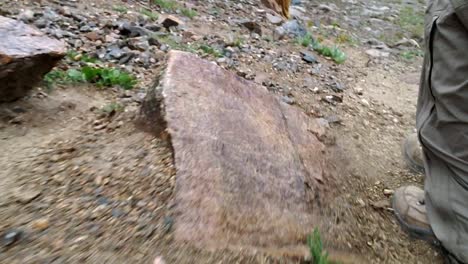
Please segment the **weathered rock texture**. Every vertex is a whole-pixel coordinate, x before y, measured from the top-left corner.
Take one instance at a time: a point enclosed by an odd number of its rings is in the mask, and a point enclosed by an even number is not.
[[[19,21],[0,16],[0,102],[5,101],[11,101],[19,98],[23,96],[35,85],[42,79],[43,75],[49,71],[65,54],[65,47],[63,43],[57,40],[51,39],[38,30]]]
[[[141,112],[156,133],[168,132],[174,152],[176,169],[175,218],[175,236],[178,240],[191,242],[204,247],[214,248],[227,247],[251,247],[271,250],[288,248],[303,242],[306,234],[311,231],[319,219],[317,215],[324,184],[324,146],[316,137],[324,131],[316,121],[309,118],[297,108],[284,104],[264,88],[222,69],[215,64],[198,58],[194,55],[178,51],[172,51],[162,75],[147,95]]]

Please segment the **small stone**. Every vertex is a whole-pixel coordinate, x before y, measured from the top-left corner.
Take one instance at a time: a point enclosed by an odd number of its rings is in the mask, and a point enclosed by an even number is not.
[[[399,46],[403,46],[412,47],[420,48],[420,46],[418,42],[416,40],[412,39],[403,38],[403,39],[394,44],[395,47]]]
[[[147,203],[143,201],[138,201],[136,205],[136,206],[141,208],[145,207]]]
[[[161,44],[157,38],[153,37],[149,37],[148,40],[148,44],[154,46],[160,46]]]
[[[92,41],[96,41],[101,39],[101,36],[95,31],[91,31],[93,32],[89,32],[85,34],[85,37]]]
[[[95,184],[97,185],[101,185],[103,181],[103,179],[102,175],[98,175],[95,179]]]
[[[394,190],[388,189],[384,189],[383,193],[388,196],[391,195],[395,194],[394,193]]]
[[[42,29],[40,28],[44,28],[48,26],[49,22],[46,20],[42,18],[38,19],[34,22],[34,24],[36,27]]]
[[[330,12],[334,10],[334,9],[331,5],[321,4],[318,7],[318,9],[324,12]]]
[[[388,199],[384,199],[386,200],[382,200],[375,202],[371,203],[371,206],[376,209],[386,209],[391,207],[390,203]]]
[[[115,59],[120,59],[126,55],[126,54],[123,50],[116,46],[112,46],[109,50],[108,52],[108,56]]]
[[[312,54],[308,52],[304,51],[301,51],[302,59],[307,62],[310,63],[317,63],[317,61],[316,57]]]
[[[290,97],[286,96],[282,96],[281,99],[283,102],[291,105],[295,103],[294,99]]]
[[[40,218],[42,219],[38,219],[34,221],[33,221],[31,225],[33,229],[35,229],[37,231],[42,231],[48,228],[50,224],[49,220],[46,218]]]
[[[2,237],[2,245],[6,247],[9,246],[13,245],[15,243],[20,240],[23,234],[24,233],[20,230],[8,230],[10,231],[6,231],[4,235]]]
[[[169,232],[171,230],[174,223],[174,219],[171,217],[169,216],[165,216],[163,222],[163,226],[166,232]]]
[[[343,98],[339,96],[333,95],[328,95],[324,97],[323,96],[322,101],[329,103],[330,104],[336,105],[334,104],[338,103],[342,103],[343,102]]]
[[[368,107],[370,107],[370,105],[369,101],[365,100],[367,99],[362,98],[360,102],[361,104],[362,105]]]
[[[39,190],[26,190],[22,188],[18,188],[13,191],[13,195],[18,202],[25,204],[30,202],[36,198],[41,194],[41,191]]]
[[[334,82],[330,84],[330,88],[335,92],[343,92],[345,88],[343,84],[339,82],[335,81]]]
[[[273,39],[276,40],[280,40],[284,38],[286,34],[286,30],[282,27],[276,27],[273,33]]]
[[[89,25],[85,25],[81,27],[80,30],[82,32],[90,32],[92,30],[90,26]]]
[[[113,208],[111,212],[111,213],[114,218],[118,218],[124,215],[124,213],[121,209],[117,208]]]
[[[26,113],[26,110],[23,108],[19,106],[14,106],[11,110],[15,113],[21,114],[22,113]]]
[[[356,202],[359,206],[364,207],[366,206],[366,204],[363,199],[359,198],[356,200]]]
[[[59,21],[61,18],[61,16],[54,11],[49,7],[46,7],[43,11],[43,17],[48,20],[55,22]]]
[[[162,257],[160,256],[159,256],[155,258],[153,262],[153,264],[164,264],[166,263]]]
[[[184,22],[180,19],[172,15],[165,15],[160,17],[159,23],[165,27],[167,29],[171,28],[172,27],[176,27],[180,25],[184,25]]]
[[[151,25],[146,25],[145,28],[151,31],[152,31],[156,32],[161,30],[162,29],[161,25],[157,24],[149,24]]]
[[[307,33],[307,29],[296,20],[292,20],[285,22],[282,26],[286,33],[287,34],[293,35],[297,37],[302,37],[306,35]]]
[[[354,93],[358,95],[363,95],[364,91],[362,88],[357,87],[357,88],[354,89]]]
[[[97,130],[101,130],[107,127],[108,123],[103,123],[105,124],[102,124],[94,126],[94,130],[99,131]]]
[[[262,33],[261,25],[254,21],[244,21],[246,22],[242,22],[241,24],[252,32],[261,35]]]
[[[106,34],[104,38],[104,41],[108,43],[112,43],[115,42],[118,37],[116,34],[110,33],[112,34]]]
[[[77,238],[73,241],[74,244],[79,243],[87,239],[89,237],[86,235],[82,236],[81,236]]]
[[[267,20],[272,24],[274,25],[278,25],[282,23],[283,21],[283,19],[281,17],[269,14],[268,12],[266,15]]]
[[[32,10],[28,9],[26,9],[18,15],[18,19],[20,19],[22,21],[27,23],[32,21],[34,18],[34,12]]]
[[[370,49],[366,51],[366,54],[370,56],[371,57],[377,58],[384,57],[389,57],[390,53],[388,52],[377,49]]]
[[[342,123],[342,119],[339,117],[335,115],[331,115],[333,116],[328,116],[325,118],[328,123],[329,124],[333,124],[337,123],[340,124]]]
[[[149,34],[150,32],[148,29],[130,24],[130,23],[125,22],[121,24],[120,23],[119,28],[120,34],[126,36],[133,38],[131,37],[145,36]]]
[[[128,46],[130,49],[142,51],[146,51],[149,49],[150,45],[148,42],[147,38],[143,37],[139,37],[141,38],[133,38],[128,41]]]

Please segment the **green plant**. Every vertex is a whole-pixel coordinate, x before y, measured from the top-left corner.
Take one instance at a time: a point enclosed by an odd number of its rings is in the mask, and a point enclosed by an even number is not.
[[[353,37],[346,33],[340,33],[336,38],[336,42],[339,44],[346,44],[344,43],[355,44],[357,41]]]
[[[129,10],[124,6],[118,5],[114,5],[113,8],[113,10],[121,13],[125,13]]]
[[[146,16],[150,19],[154,21],[157,20],[159,16],[155,13],[150,10],[146,9],[142,9],[141,8],[140,13]]]
[[[330,263],[328,259],[328,253],[323,249],[323,245],[320,234],[319,229],[315,228],[312,234],[307,237],[307,242],[311,256],[313,264],[328,264]]]
[[[333,59],[336,63],[340,64],[345,62],[346,58],[346,54],[337,47],[338,46],[329,47],[320,43],[319,41],[314,41],[312,44],[312,48],[320,54],[326,57],[329,57]]]
[[[411,50],[409,51],[405,51],[400,54],[403,58],[407,60],[411,60],[415,58],[416,57],[422,57],[424,55],[422,51],[420,50]]]
[[[183,15],[191,19],[198,15],[198,13],[194,10],[190,8],[181,8],[181,10],[180,10]]]
[[[108,87],[117,85],[125,89],[132,89],[137,82],[135,77],[129,74],[118,69],[112,68],[105,68],[97,67],[85,66],[78,69],[70,69],[66,71],[58,70],[54,70],[45,75],[44,80],[46,87],[51,88],[54,83],[77,83],[84,82],[93,83],[99,86],[103,86]]]
[[[73,69],[69,69],[66,73],[66,79],[70,82],[82,82],[86,81],[86,80],[81,70]]]
[[[209,45],[203,44],[202,44],[197,48],[207,54],[210,54],[216,57],[222,57],[223,55],[220,51],[216,49]]]
[[[67,57],[72,60],[85,62],[88,63],[95,63],[99,60],[98,59],[90,56],[86,54],[81,54],[75,51],[72,50],[67,52]]]
[[[305,47],[307,47],[312,44],[314,40],[311,34],[309,33],[307,33],[307,34],[301,37],[297,37],[296,42],[301,45]]]
[[[162,35],[154,34],[153,37],[157,39],[160,43],[165,44],[167,45],[173,49],[184,50],[186,50],[186,46],[183,44],[178,42],[173,38],[169,35]]]
[[[176,2],[171,0],[153,0],[153,3],[157,5],[163,9],[171,10],[175,10],[177,7],[178,6]]]
[[[242,37],[238,36],[236,36],[231,45],[235,47],[241,47],[243,45],[244,41],[244,39]]]
[[[66,78],[67,75],[65,71],[57,69],[55,69],[44,75],[43,81],[47,89],[47,90],[51,90],[53,87],[55,83],[63,83]]]
[[[131,75],[118,69],[112,68],[102,68],[87,66],[80,69],[82,75],[81,77],[84,81],[97,84],[99,86],[106,86],[108,87],[116,85],[120,86],[124,89],[132,89],[136,83],[136,79]],[[77,77],[76,80],[80,81],[79,77]]]

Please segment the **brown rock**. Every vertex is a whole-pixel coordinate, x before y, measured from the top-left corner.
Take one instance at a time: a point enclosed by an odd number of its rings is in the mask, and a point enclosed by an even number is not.
[[[100,35],[96,32],[94,31],[92,31],[87,33],[86,32],[85,37],[92,41],[102,40],[100,39],[102,39]]]
[[[40,219],[34,220],[31,225],[34,230],[38,231],[42,231],[48,228],[50,223],[48,222],[50,221],[46,218],[42,218]]]
[[[242,22],[243,27],[244,26],[251,31],[260,35],[262,34],[262,30],[261,25],[254,21],[244,21],[246,22]]]
[[[46,36],[38,30],[19,21],[0,16],[0,83],[2,83],[0,90],[0,101],[10,101],[15,100],[25,95],[33,86],[37,84],[48,71],[64,56],[66,51],[65,46],[62,42],[52,39]]]
[[[165,15],[160,17],[159,23],[163,25],[165,28],[176,27],[180,25],[184,25],[184,22],[180,19],[172,15]]]
[[[298,109],[283,103],[264,88],[227,71],[212,63],[198,58],[193,54],[172,50],[163,74],[149,91],[142,106],[142,113],[147,126],[155,133],[164,135],[169,133],[174,153],[177,172],[175,197],[176,203],[175,236],[179,241],[188,241],[202,247],[219,248],[238,246],[266,249],[290,248],[302,243],[311,228],[319,223],[318,206],[324,202],[327,179],[324,174],[325,159],[324,154],[325,147],[314,134],[322,134],[316,120],[311,119]]]
[[[16,200],[17,201],[25,204],[30,202],[38,197],[41,193],[41,191],[33,189],[23,188],[17,188],[13,190],[13,195]]]

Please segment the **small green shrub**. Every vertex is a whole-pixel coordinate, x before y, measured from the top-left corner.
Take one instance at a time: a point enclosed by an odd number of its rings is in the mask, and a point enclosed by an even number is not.
[[[412,60],[417,57],[421,57],[425,55],[424,54],[421,50],[411,50],[409,51],[405,51],[401,53],[401,55],[404,59],[408,60]]]
[[[313,42],[313,38],[311,34],[309,33],[307,33],[307,34],[301,37],[298,37],[296,40],[297,43],[305,47],[306,47],[310,46]]]
[[[117,85],[125,89],[132,89],[136,83],[136,79],[131,75],[118,69],[112,68],[102,68],[86,66],[80,69],[81,73],[81,78],[85,81],[90,83],[94,83],[99,86],[104,86],[108,87]],[[76,74],[76,80],[79,80],[78,74]]]
[[[320,234],[319,229],[315,228],[313,233],[312,234],[308,236],[307,241],[313,264],[328,264],[330,263],[328,259],[328,253],[323,249],[323,245]]]
[[[233,45],[236,47],[241,47],[243,45],[244,41],[244,39],[240,37],[238,37],[234,40]]]
[[[197,48],[207,54],[214,55],[212,56],[219,57],[223,57],[223,54],[218,50],[209,45],[203,44],[202,44]]]
[[[329,57],[333,59],[336,63],[340,64],[345,62],[346,60],[346,54],[342,51],[336,46],[330,47],[324,45],[317,41],[313,41],[312,48],[320,54],[326,57]]]
[[[113,5],[113,10],[121,13],[127,13],[128,11],[128,9],[124,6],[119,5],[115,5],[114,7]]]
[[[97,67],[85,66],[78,69],[70,69],[66,71],[60,70],[54,70],[45,75],[44,80],[45,83],[48,88],[51,88],[54,83],[75,83],[86,82],[95,84],[101,87],[108,87],[117,85],[125,89],[132,89],[137,82],[135,77],[129,74],[118,69],[112,68],[105,68]]]
[[[81,54],[75,51],[71,50],[67,52],[67,57],[72,60],[85,62],[88,63],[95,63],[99,60],[96,58],[88,56],[90,55],[85,54]]]
[[[191,19],[192,19],[199,14],[194,10],[189,8],[181,8],[181,10],[180,10],[183,15]]]
[[[157,5],[163,9],[170,10],[175,10],[178,6],[176,2],[171,0],[153,0],[153,3]]]
[[[63,83],[67,76],[66,72],[62,70],[56,69],[54,69],[45,75],[43,79],[45,86],[48,90],[51,90],[57,82],[58,83]]]
[[[153,21],[157,20],[159,16],[158,15],[158,14],[151,11],[151,10],[146,9],[142,9],[141,8],[140,13],[146,16]]]

